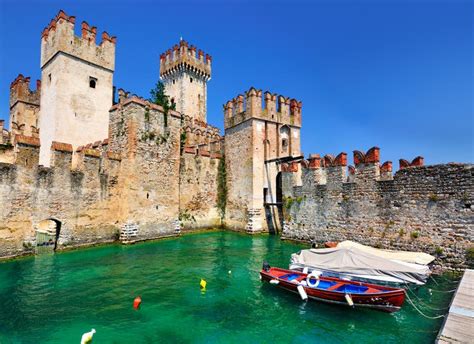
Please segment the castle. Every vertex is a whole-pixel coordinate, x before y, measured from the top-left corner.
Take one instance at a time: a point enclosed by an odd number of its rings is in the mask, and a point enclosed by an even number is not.
[[[391,162],[379,165],[379,149],[374,148],[365,154],[357,151],[354,156],[355,167],[347,166],[347,155],[342,153],[336,157],[311,155],[307,161],[301,153],[300,130],[302,123],[302,102],[294,99],[252,88],[224,103],[224,137],[219,129],[207,123],[207,83],[211,78],[212,57],[183,40],[160,56],[160,77],[175,110],[166,109],[143,98],[113,86],[116,38],[103,31],[97,45],[97,28],[83,21],[81,38],[74,34],[75,19],[61,10],[41,33],[41,76],[34,91],[30,89],[30,78],[19,75],[10,85],[10,120],[8,132],[0,120],[0,257],[120,240],[127,242],[177,235],[183,230],[221,226],[250,233],[281,232],[287,238],[319,241],[352,238],[378,243],[385,247],[394,246],[390,234],[402,226],[408,232],[430,233],[424,240],[406,240],[411,247],[422,241],[425,249],[450,246],[454,237],[459,249],[445,251],[457,260],[472,243],[474,221],[471,205],[474,197],[473,168],[468,164],[425,167],[420,156],[412,162],[401,161],[403,169],[393,176]],[[384,233],[386,240],[376,241]],[[396,240],[403,247],[403,240]]]

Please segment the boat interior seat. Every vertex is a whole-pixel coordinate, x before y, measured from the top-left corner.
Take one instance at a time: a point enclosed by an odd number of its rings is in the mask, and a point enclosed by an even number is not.
[[[340,283],[337,283],[329,287],[327,290],[330,291],[337,289],[340,287],[345,285],[345,283],[344,283],[338,282]]]

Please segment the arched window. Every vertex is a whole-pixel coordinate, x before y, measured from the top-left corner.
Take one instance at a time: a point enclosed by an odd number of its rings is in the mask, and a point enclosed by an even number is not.
[[[97,79],[92,77],[89,77],[89,84],[90,88],[96,88]]]
[[[287,152],[288,151],[290,135],[290,129],[289,127],[285,125],[280,128],[280,137],[282,150],[283,152]]]

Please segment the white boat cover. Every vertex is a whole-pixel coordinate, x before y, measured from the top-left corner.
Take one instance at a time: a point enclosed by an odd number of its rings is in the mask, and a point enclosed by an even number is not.
[[[434,261],[435,257],[426,253],[420,252],[401,251],[393,250],[387,250],[379,249],[361,244],[359,243],[347,240],[342,242],[338,243],[337,247],[343,247],[347,248],[354,247],[380,257],[392,260],[396,260],[408,263],[412,263],[416,264],[427,265]]]
[[[396,281],[403,283],[414,283],[420,285],[425,283],[431,272],[429,268],[425,265],[411,264],[387,259],[359,249],[356,247],[334,247],[336,248],[313,249],[302,250],[298,253],[294,253],[291,257],[291,266],[305,266],[311,269],[316,269],[324,271],[329,271],[356,277],[362,277],[366,278],[372,276],[377,280]]]

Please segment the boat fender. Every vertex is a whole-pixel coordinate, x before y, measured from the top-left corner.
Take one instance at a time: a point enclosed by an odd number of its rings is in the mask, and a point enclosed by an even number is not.
[[[138,310],[138,309],[140,306],[142,301],[140,297],[141,296],[138,296],[134,299],[133,304],[134,309]]]
[[[345,294],[345,298],[349,306],[353,307],[354,305],[354,303],[350,295],[349,294]]]
[[[276,279],[271,279],[269,283],[274,285],[278,285],[279,283],[280,282]]]
[[[303,286],[307,286],[307,284],[306,280],[303,280],[299,283]]]
[[[207,283],[206,280],[205,280],[201,278],[200,284],[200,288],[203,290],[207,289],[206,288]]]
[[[303,301],[306,301],[308,298],[307,294],[304,288],[300,283],[297,287],[298,292],[300,296]]]
[[[307,275],[306,282],[308,286],[312,288],[316,288],[319,284],[320,280],[318,275],[314,273],[310,273],[312,274]]]
[[[306,274],[307,274],[309,269],[307,268],[309,267],[304,267],[303,269],[303,273]]]

